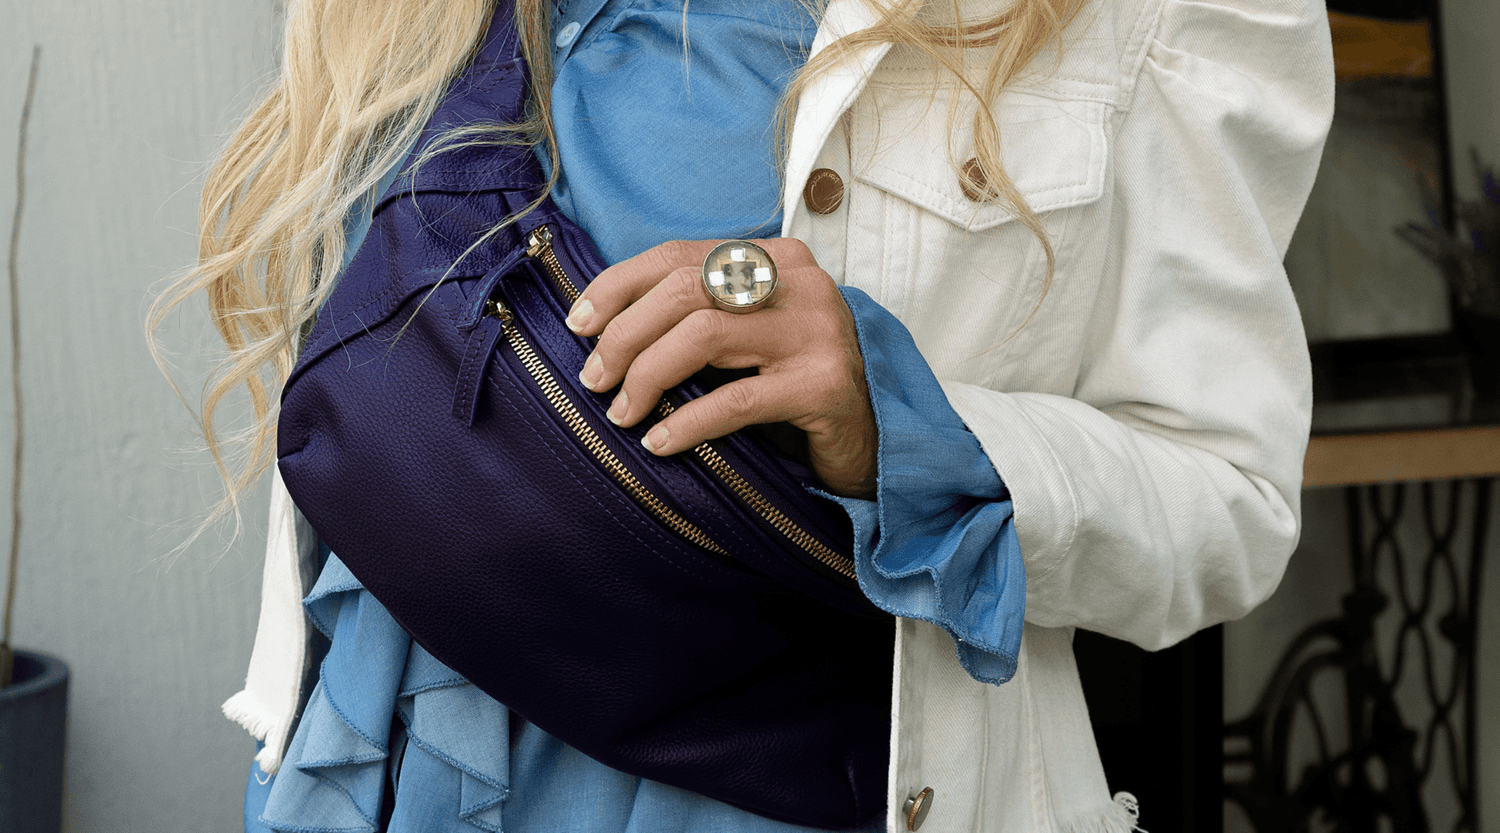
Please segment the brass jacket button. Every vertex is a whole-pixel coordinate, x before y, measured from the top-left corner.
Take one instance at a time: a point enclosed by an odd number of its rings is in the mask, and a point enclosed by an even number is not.
[[[830,214],[840,207],[844,192],[842,180],[835,171],[825,168],[818,168],[811,172],[803,191],[804,202],[812,212],[823,215]]]
[[[977,158],[970,158],[962,167],[962,174],[959,179],[960,188],[967,199],[974,202],[986,202],[992,200],[998,196],[998,192],[988,180],[986,173]]]
[[[933,790],[929,787],[924,787],[917,795],[909,797],[906,802],[904,808],[907,831],[917,831],[923,823],[932,805]]]

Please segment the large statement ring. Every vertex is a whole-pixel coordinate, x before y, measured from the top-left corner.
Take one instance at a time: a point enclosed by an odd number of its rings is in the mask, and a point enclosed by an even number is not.
[[[729,240],[716,246],[706,257],[702,269],[703,285],[710,299],[717,308],[734,313],[747,313],[763,307],[773,294],[777,285],[777,269],[769,254],[759,246],[743,240]]]

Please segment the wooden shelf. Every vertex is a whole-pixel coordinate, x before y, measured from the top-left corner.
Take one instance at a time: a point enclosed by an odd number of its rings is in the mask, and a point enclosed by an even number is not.
[[[1449,479],[1500,475],[1500,425],[1441,429],[1381,432],[1377,433],[1317,436],[1310,440],[1304,468],[1304,487],[1337,486],[1401,481]]]

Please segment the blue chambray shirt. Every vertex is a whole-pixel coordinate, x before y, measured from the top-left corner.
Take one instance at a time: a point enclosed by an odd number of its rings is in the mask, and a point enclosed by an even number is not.
[[[552,112],[562,164],[562,177],[552,197],[562,211],[591,234],[603,257],[613,264],[667,240],[718,237],[756,238],[778,234],[781,223],[777,184],[781,164],[774,154],[773,114],[785,86],[804,61],[817,27],[796,0],[691,0],[687,7],[687,50],[684,46],[682,0],[561,0],[554,13]]]
[[[279,776],[269,780],[253,768],[246,805],[246,831],[376,831],[391,791],[397,799],[387,829],[393,833],[483,831],[575,833],[724,831],[728,833],[787,833],[807,828],[769,820],[680,789],[628,776],[597,763],[512,714],[417,646],[332,553],[305,607],[332,644]],[[666,240],[772,236],[781,225],[771,117],[784,86],[803,60],[816,27],[793,0],[692,0],[688,8],[689,52],[684,62],[681,5],[659,0],[561,0],[555,15],[553,111],[564,166],[554,200],[593,237],[608,261],[617,262]],[[975,439],[955,414],[904,327],[864,292],[845,288],[844,297],[854,315],[880,434],[877,500],[837,499],[855,522],[857,574],[865,594],[889,613],[934,622],[954,636],[958,658],[974,678],[1000,683],[1015,673],[1024,608],[1025,578],[1008,492]],[[351,258],[369,226],[369,205],[351,215],[347,238]]]

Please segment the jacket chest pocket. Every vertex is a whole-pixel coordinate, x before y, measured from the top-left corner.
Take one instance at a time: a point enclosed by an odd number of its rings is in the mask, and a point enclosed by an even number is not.
[[[976,164],[972,131],[975,102],[971,95],[932,94],[930,86],[902,80],[929,75],[881,66],[849,113],[850,188],[844,281],[869,293],[905,323],[940,378],[995,384],[999,361],[1011,350],[994,350],[1026,324],[1042,298],[1046,275],[1046,254],[1035,234],[1020,221],[1006,200],[975,191],[959,174],[963,166]],[[1081,223],[1086,207],[1099,201],[1105,189],[1108,150],[1105,103],[1056,97],[1023,90],[1007,90],[995,105],[1005,171],[1029,206],[1040,216],[1058,259],[1052,282],[1055,287],[1081,265],[1067,241]]]

